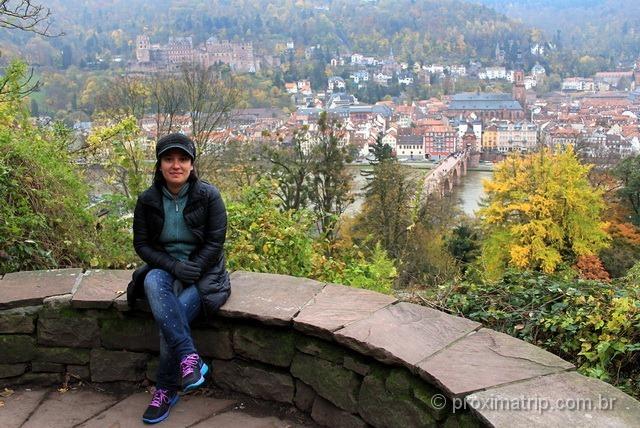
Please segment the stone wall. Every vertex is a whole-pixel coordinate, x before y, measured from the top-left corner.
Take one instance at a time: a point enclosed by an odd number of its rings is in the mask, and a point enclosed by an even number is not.
[[[212,366],[212,381],[216,386],[259,398],[294,405],[322,425],[333,427],[420,427],[529,426],[533,423],[545,426],[633,426],[640,418],[640,403],[605,383],[572,372],[573,366],[550,353],[506,335],[482,328],[478,323],[416,305],[396,302],[393,297],[358,289],[279,275],[237,272],[232,275],[232,295],[214,320],[196,322],[192,330],[198,351]],[[27,384],[61,384],[66,377],[100,383],[153,381],[158,362],[158,334],[152,317],[143,310],[129,311],[123,294],[131,272],[63,270],[8,274],[0,282],[0,387]],[[557,401],[574,397],[586,398],[612,397],[618,405],[613,411],[549,411],[496,408],[495,403],[534,397]]]

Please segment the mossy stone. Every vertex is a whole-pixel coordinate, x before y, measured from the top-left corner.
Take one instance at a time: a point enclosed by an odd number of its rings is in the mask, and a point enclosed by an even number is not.
[[[294,358],[291,367],[291,373],[297,378],[309,385],[320,395],[342,409],[354,413],[357,408],[358,391],[360,390],[361,378],[353,372],[342,367],[342,366],[326,360],[301,353],[297,353]]]
[[[322,340],[306,336],[300,336],[296,342],[296,347],[299,351],[331,362],[342,364],[345,356],[345,350],[336,345],[327,342]]]
[[[233,346],[236,353],[250,359],[280,367],[289,367],[295,353],[295,335],[293,332],[280,330],[268,329],[252,326],[240,326],[235,329],[233,333]]]
[[[36,352],[36,345],[35,340],[33,337],[26,335],[0,335],[0,361],[5,364],[28,362],[32,360]]]
[[[380,377],[380,370],[374,375],[368,375],[363,381],[359,394],[358,411],[364,420],[375,427],[387,427],[391,428],[395,427],[402,428],[410,426],[429,427],[436,427],[437,423],[428,410],[424,408],[415,401],[412,396],[405,394],[393,394],[386,390],[385,385],[385,379]]]
[[[84,365],[89,363],[90,359],[90,350],[85,349],[58,347],[38,347],[35,357],[36,361],[66,364]]]

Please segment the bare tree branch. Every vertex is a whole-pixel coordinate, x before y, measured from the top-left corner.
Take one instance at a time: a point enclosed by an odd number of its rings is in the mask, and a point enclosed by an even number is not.
[[[233,80],[222,75],[219,71],[212,67],[207,69],[198,65],[184,65],[182,72],[182,81],[185,99],[185,107],[190,118],[192,131],[192,137],[198,150],[196,162],[198,169],[204,176],[212,172],[220,154],[220,147],[224,146],[226,138],[219,132],[228,119],[239,98],[239,91],[234,84]],[[216,131],[221,135],[216,136]]]
[[[56,37],[62,35],[62,32],[52,33],[51,30],[52,23],[51,18],[51,11],[49,8],[34,2],[34,0],[0,0],[0,27],[23,30],[48,37]]]

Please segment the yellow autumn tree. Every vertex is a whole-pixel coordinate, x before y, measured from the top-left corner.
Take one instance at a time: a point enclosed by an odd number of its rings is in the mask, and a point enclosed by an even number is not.
[[[553,151],[543,148],[539,153],[524,155],[514,154],[496,166],[493,180],[484,183],[488,204],[479,213],[487,232],[481,259],[488,277],[497,277],[506,267],[554,272],[561,264],[572,265],[579,256],[595,254],[607,245],[609,237],[605,231],[606,224],[600,220],[604,205],[601,192],[590,186],[587,176],[590,167],[580,163],[570,147],[563,151]]]

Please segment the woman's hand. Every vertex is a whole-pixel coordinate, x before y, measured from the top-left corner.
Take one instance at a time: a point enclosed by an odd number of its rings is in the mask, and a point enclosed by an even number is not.
[[[178,261],[175,265],[172,272],[175,277],[180,280],[186,284],[190,284],[195,282],[196,280],[200,278],[201,272],[199,265],[194,262],[190,261]]]

